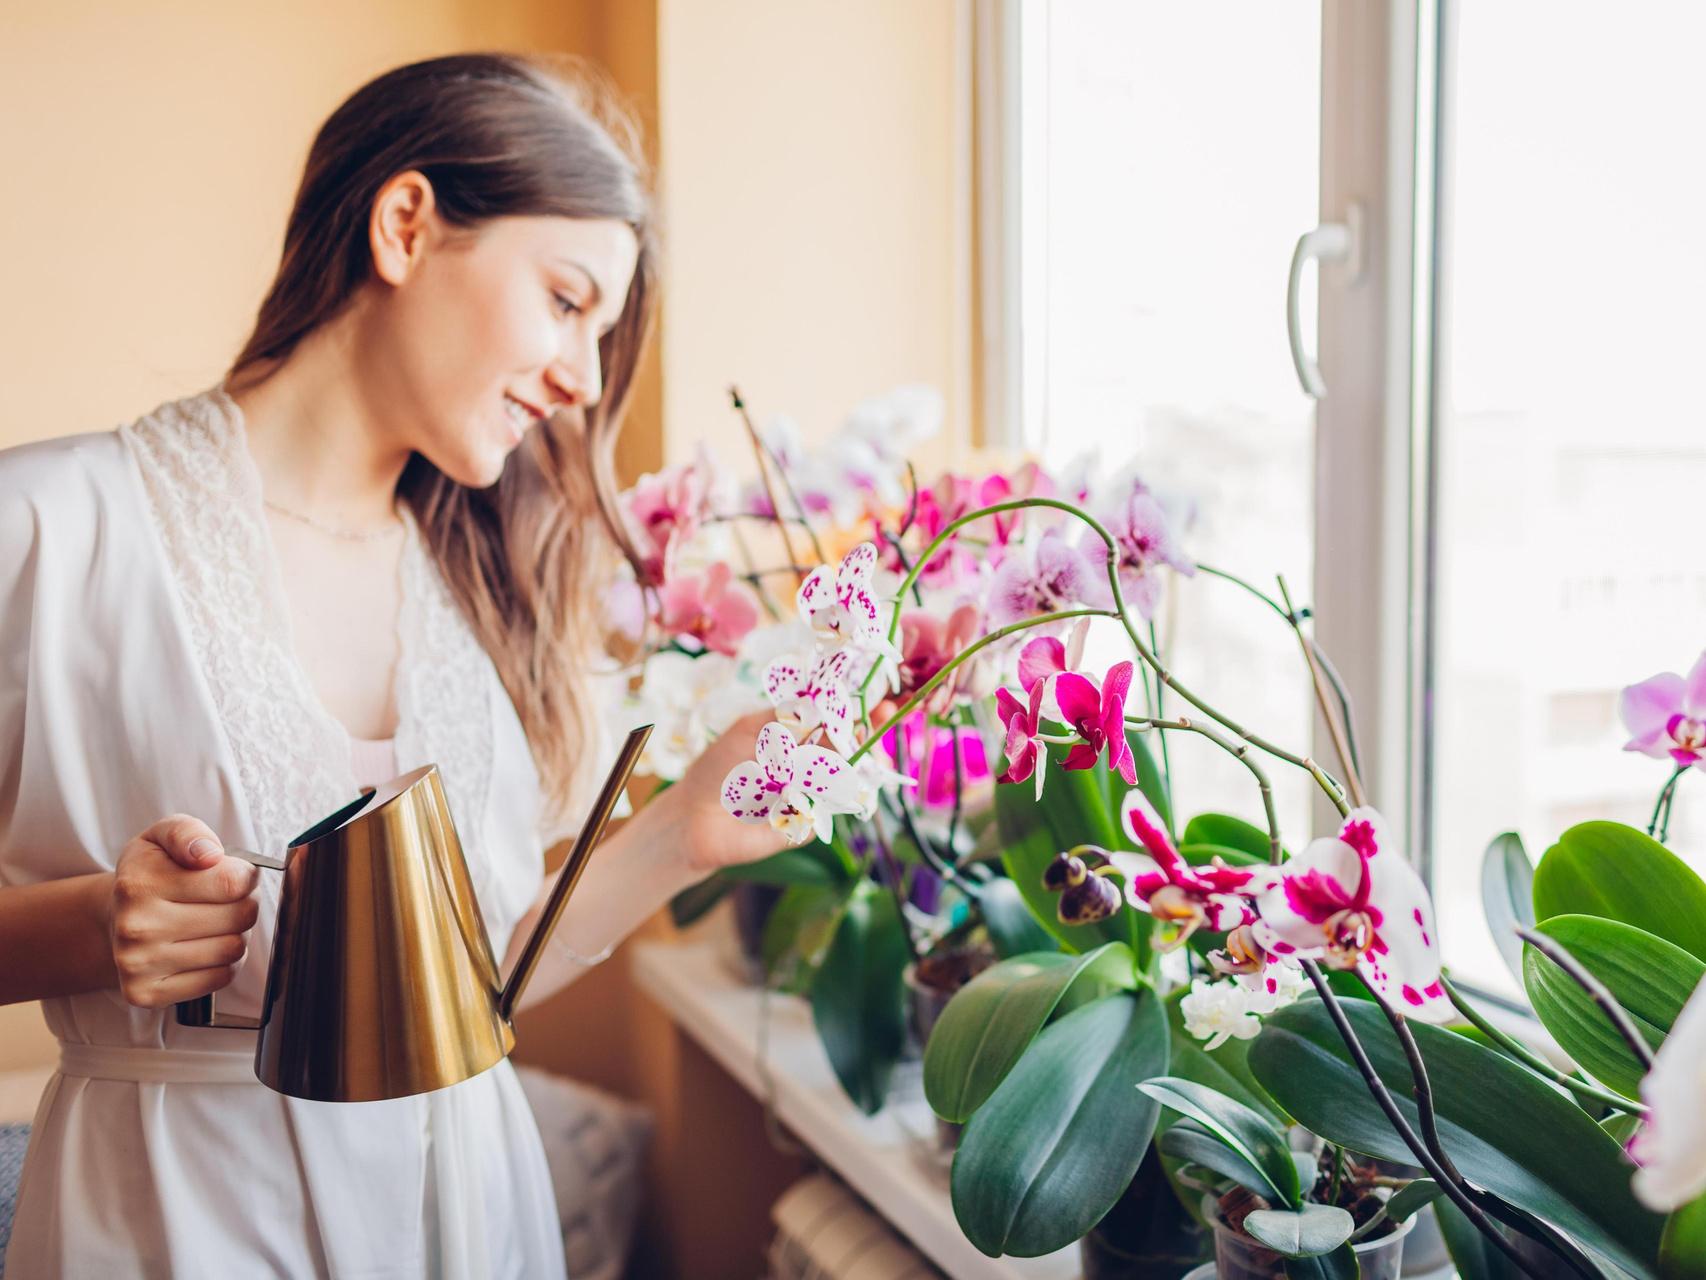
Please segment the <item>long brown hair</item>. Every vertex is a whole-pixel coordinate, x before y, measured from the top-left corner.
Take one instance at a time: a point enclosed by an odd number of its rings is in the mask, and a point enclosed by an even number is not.
[[[544,215],[621,220],[633,229],[639,242],[638,264],[620,318],[599,346],[605,388],[600,404],[585,411],[561,411],[526,437],[493,487],[476,490],[453,483],[417,453],[406,466],[397,490],[415,517],[444,579],[497,668],[529,739],[553,820],[573,813],[597,730],[586,668],[597,649],[598,592],[613,542],[633,558],[615,511],[614,444],[655,308],[657,281],[653,211],[636,129],[604,79],[578,59],[467,53],[413,63],[385,73],[356,91],[324,122],[313,143],[291,214],[278,273],[227,379],[256,366],[283,361],[306,335],[341,312],[373,271],[367,229],[373,202],[387,179],[413,169],[431,181],[438,209],[449,223],[465,228],[499,216]]]

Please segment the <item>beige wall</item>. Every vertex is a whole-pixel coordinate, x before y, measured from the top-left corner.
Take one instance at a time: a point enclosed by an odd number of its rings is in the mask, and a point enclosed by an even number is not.
[[[0,138],[9,163],[0,222],[0,446],[109,426],[215,381],[240,342],[272,270],[290,199],[313,129],[347,92],[374,73],[411,58],[476,47],[567,49],[599,58],[634,100],[660,164],[665,245],[664,326],[620,454],[627,475],[684,454],[695,439],[739,443],[723,388],[738,380],[759,416],[788,411],[813,433],[828,430],[857,399],[903,381],[931,381],[948,394],[952,436],[965,438],[964,204],[957,186],[957,0],[390,0],[224,3],[220,0],[10,0],[0,8]],[[637,1276],[745,1277],[758,1272],[768,1203],[801,1166],[769,1148],[757,1106],[631,985],[621,953],[592,976],[522,1019],[518,1056],[648,1101],[660,1116]],[[51,1043],[33,1005],[0,1009],[0,1069],[51,1061]]]

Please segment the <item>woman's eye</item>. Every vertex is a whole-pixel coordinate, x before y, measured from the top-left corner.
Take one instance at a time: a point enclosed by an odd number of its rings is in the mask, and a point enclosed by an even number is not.
[[[580,307],[574,300],[553,291],[552,296],[555,304],[560,314],[564,316],[581,311]]]

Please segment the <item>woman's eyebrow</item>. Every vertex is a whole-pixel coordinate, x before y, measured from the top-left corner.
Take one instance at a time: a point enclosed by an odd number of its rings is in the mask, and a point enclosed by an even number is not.
[[[568,266],[577,270],[586,277],[592,296],[591,303],[595,306],[601,302],[604,295],[604,291],[595,274],[583,263],[575,259],[564,257],[558,257],[553,259],[556,264]]]

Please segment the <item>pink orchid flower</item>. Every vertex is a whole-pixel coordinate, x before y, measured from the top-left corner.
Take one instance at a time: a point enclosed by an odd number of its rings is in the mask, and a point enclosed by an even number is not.
[[[713,563],[700,575],[681,575],[668,580],[660,590],[660,623],[670,633],[697,643],[706,649],[731,656],[735,655],[742,641],[758,622],[758,604],[750,590],[732,578],[732,572],[725,563]]]
[[[849,755],[855,746],[851,688],[854,656],[850,650],[839,649],[809,657],[786,656],[772,660],[765,672],[765,689],[779,720],[802,738],[821,725],[832,746],[840,753]]]
[[[1626,728],[1633,736],[1623,749],[1671,760],[1677,765],[1706,769],[1706,653],[1702,653],[1686,677],[1668,671],[1622,690],[1619,712]]]
[[[955,656],[979,635],[979,613],[975,605],[962,605],[954,610],[945,622],[922,609],[909,609],[902,614],[900,622],[900,652],[898,697],[904,699],[916,692],[942,671]],[[925,700],[924,709],[938,715],[945,713],[952,704],[963,666],[949,675]]]
[[[1126,500],[1103,521],[1115,544],[1116,571],[1123,597],[1145,620],[1152,619],[1159,605],[1162,591],[1162,567],[1170,567],[1187,576],[1195,575],[1195,565],[1179,548],[1166,514],[1157,498],[1136,480]],[[1105,587],[1109,548],[1095,532],[1089,532],[1081,543],[1085,556],[1096,565],[1100,587],[1108,594],[1097,602],[1111,603],[1111,592]]]
[[[1184,943],[1197,929],[1219,932],[1240,931],[1257,919],[1251,895],[1267,886],[1272,873],[1261,868],[1232,868],[1216,857],[1207,865],[1193,866],[1177,851],[1154,809],[1140,791],[1127,791],[1121,806],[1121,824],[1128,837],[1147,852],[1109,854],[1114,866],[1126,874],[1126,898],[1137,908],[1147,912],[1165,925],[1159,949],[1167,951]],[[1252,972],[1244,969],[1226,971]]]
[[[1040,680],[1030,689],[1027,703],[1022,703],[1005,687],[996,691],[997,710],[1005,729],[1005,752],[1009,767],[996,779],[1003,783],[1018,783],[1035,775],[1035,794],[1039,800],[1043,791],[1045,766],[1048,758],[1046,745],[1039,740],[1042,701],[1046,686]]]
[[[857,812],[859,801],[855,769],[841,756],[821,748],[797,744],[792,733],[780,723],[770,722],[758,732],[756,760],[740,763],[726,776],[721,789],[722,805],[731,816],[746,824],[767,823],[796,845],[815,835],[820,840],[830,839],[834,814]]]
[[[1136,783],[1135,761],[1126,734],[1124,708],[1134,671],[1133,663],[1127,659],[1110,668],[1099,689],[1093,680],[1079,672],[1065,671],[1053,678],[1053,691],[1064,721],[1082,740],[1071,749],[1062,764],[1067,769],[1092,769],[1105,748],[1110,769],[1118,773],[1130,787]]]
[[[641,477],[620,501],[634,534],[635,548],[639,554],[644,585],[663,584],[673,567],[675,550],[693,537],[710,513],[709,504],[713,480],[709,456],[702,456],[691,463],[676,465]]]
[[[988,782],[991,775],[981,735],[972,727],[952,727],[930,724],[924,713],[913,713],[901,725],[884,735],[882,746],[889,759],[896,762],[901,774],[917,783],[919,800],[926,809],[949,809],[955,803],[957,777],[962,798],[967,790]],[[897,751],[904,751],[904,764],[900,763]],[[956,766],[956,746],[959,758]]]
[[[992,624],[999,626],[1098,599],[1096,566],[1080,549],[1072,545],[1058,529],[1048,529],[1039,540],[1032,557],[1020,550],[1014,548],[996,569],[991,583],[987,613]]]
[[[1279,879],[1257,897],[1256,938],[1265,950],[1283,957],[1322,958],[1332,967],[1360,971],[1371,987],[1408,1015],[1434,1022],[1450,1021],[1455,1013],[1440,984],[1440,956],[1431,900],[1420,877],[1388,838],[1382,817],[1371,807],[1352,809],[1336,836],[1317,839],[1281,869]]]
[[[795,599],[800,616],[819,638],[839,646],[848,645],[894,654],[894,648],[888,641],[873,585],[873,574],[878,560],[875,546],[867,541],[854,547],[833,571],[826,565],[817,566],[801,585]]]

